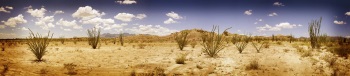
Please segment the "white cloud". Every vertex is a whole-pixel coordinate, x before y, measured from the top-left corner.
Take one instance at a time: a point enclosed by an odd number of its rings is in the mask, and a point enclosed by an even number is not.
[[[254,22],[254,24],[258,24],[258,22]]]
[[[28,7],[27,13],[29,13],[34,17],[44,17],[45,13],[47,10],[45,8],[37,9],[33,9],[30,7],[29,9]]]
[[[148,16],[145,14],[138,14],[137,13],[136,18],[141,19],[146,18]]]
[[[18,36],[14,33],[0,33],[0,37],[1,39],[8,38],[16,38]]]
[[[115,1],[121,4],[131,4],[138,3],[134,0],[123,0],[119,1]]]
[[[91,19],[96,17],[100,17],[106,14],[104,12],[100,13],[98,12],[100,11],[96,10],[89,6],[84,6],[86,7],[79,7],[77,11],[72,14],[72,17],[77,18],[79,18],[85,20]]]
[[[43,29],[45,30],[49,30],[49,28],[52,28],[56,26],[52,23],[54,20],[54,16],[46,16],[45,17],[37,18],[37,20],[39,21],[35,22],[35,25],[39,26]]]
[[[267,15],[269,16],[278,16],[278,14],[274,12],[269,14]]]
[[[171,12],[166,14],[166,16],[170,17],[174,19],[182,19],[184,17],[182,17],[178,14],[172,11]]]
[[[261,19],[257,20],[260,21],[264,21]]]
[[[5,9],[7,7],[0,7],[0,12],[10,13],[11,12]],[[10,10],[11,10],[11,9],[10,8]]]
[[[71,31],[71,29],[62,29],[65,31]]]
[[[65,12],[61,10],[58,10],[53,13],[55,14],[63,14]]]
[[[350,12],[346,12],[345,15],[350,16]]]
[[[27,20],[24,19],[22,14],[17,15],[19,16],[9,18],[7,21],[3,21],[1,22],[5,24],[4,25],[12,27],[16,27],[16,25],[24,23],[27,23]]]
[[[252,15],[252,10],[248,10],[243,13],[246,15]]]
[[[343,21],[339,21],[335,20],[334,23],[337,24],[342,25],[347,23]]]
[[[128,29],[125,30],[130,31],[136,34],[147,34],[154,35],[163,36],[168,35],[172,33],[178,31],[176,30],[171,30],[167,28],[163,27],[159,25],[154,25],[156,26],[150,25],[140,25],[137,27],[135,27]]]
[[[276,24],[274,27],[267,24],[265,24],[265,26],[260,27],[256,27],[256,30],[257,28],[259,32],[266,31],[281,31],[283,29],[291,29],[297,27],[297,26],[301,27],[303,25],[298,24],[300,25],[292,24],[291,24],[287,22],[281,22],[283,23]]]
[[[133,20],[131,19],[135,17],[135,15],[128,13],[119,13],[115,16],[114,17],[115,19],[120,20],[124,22],[129,22]]]
[[[28,28],[24,27],[23,27],[20,29],[24,31],[29,30]]]
[[[108,30],[113,29],[117,30],[118,29],[128,25],[127,23],[123,23],[121,24],[112,24],[114,25],[104,27],[104,30]]]
[[[274,2],[273,5],[276,6],[286,6],[282,3],[278,2]]]
[[[171,18],[167,19],[169,20],[164,21],[164,24],[168,24],[177,23],[179,23]]]
[[[13,10],[13,7],[9,6],[4,7],[11,10]]]
[[[55,23],[57,24],[55,25],[62,25],[60,26],[70,27],[74,29],[82,29],[83,27],[82,26],[77,24],[76,21],[77,20],[69,21],[68,21],[61,19]]]

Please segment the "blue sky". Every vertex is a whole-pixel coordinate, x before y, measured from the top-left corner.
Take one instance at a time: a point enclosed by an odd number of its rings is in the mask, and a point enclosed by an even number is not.
[[[164,36],[174,32],[186,29],[199,29],[210,30],[213,25],[219,25],[221,30],[222,29],[233,27],[228,31],[232,33],[245,34],[249,33],[256,35],[270,36],[273,34],[282,34],[287,35],[292,34],[297,37],[304,36],[308,36],[307,27],[308,29],[308,23],[321,17],[323,18],[322,23],[321,32],[333,36],[350,36],[350,25],[346,22],[350,22],[349,15],[350,17],[350,1],[346,0],[54,0],[0,0],[0,38],[21,38],[29,36],[27,28],[40,33],[44,34],[50,31],[54,33],[54,37],[58,37],[62,36],[69,37],[77,36],[80,37],[87,36],[86,30],[94,27],[98,27],[102,29],[102,33],[118,33],[122,32],[140,34],[148,34]]]

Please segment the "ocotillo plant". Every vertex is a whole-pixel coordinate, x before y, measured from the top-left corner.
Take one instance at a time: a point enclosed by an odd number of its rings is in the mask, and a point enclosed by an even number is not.
[[[309,33],[311,46],[313,49],[316,48],[318,48],[320,46],[319,43],[318,38],[319,40],[320,31],[322,19],[322,18],[321,16],[320,20],[314,20],[310,22],[312,23],[309,23],[309,31],[308,29]]]
[[[205,53],[211,57],[217,56],[217,55],[220,51],[226,47],[224,43],[225,41],[225,36],[222,34],[220,34],[219,27],[217,26],[213,26],[213,28],[211,32],[207,33],[202,33],[201,39],[202,37],[202,41],[201,45],[204,47],[202,49],[204,52]],[[231,28],[227,28],[229,29],[225,29],[224,31],[226,31]],[[215,32],[217,28],[217,33],[215,33]]]
[[[239,40],[238,41],[237,36],[233,35],[235,36],[232,36],[231,42],[234,44],[236,44]]]
[[[289,39],[290,44],[292,42],[294,38],[292,34],[290,34]]]
[[[188,43],[188,39],[187,39],[189,32],[187,31],[182,31],[182,33],[181,31],[179,35],[179,33],[175,34],[175,41],[177,42],[178,46],[180,49],[180,50],[184,50],[183,49]]]
[[[116,38],[112,38],[113,42],[112,40],[113,44],[116,44],[117,41]]]
[[[272,41],[275,41],[275,37],[273,33],[272,36]]]
[[[46,48],[48,47],[49,43],[50,42],[53,35],[53,33],[51,34],[51,38],[48,37],[50,37],[50,33],[49,31],[47,36],[43,36],[40,34],[39,33],[35,34],[29,29],[30,31],[29,35],[30,34],[29,38],[28,36],[27,39],[27,45],[28,45],[31,52],[35,55],[37,59],[34,61],[43,61],[42,57],[44,56],[47,51]]]
[[[119,40],[122,47],[124,44],[123,37],[123,33],[120,33],[119,36]]]
[[[88,30],[88,37],[89,35],[88,40],[89,44],[91,45],[93,49],[96,49],[99,43],[100,39],[100,29],[94,28],[90,30],[88,28],[87,32]]]
[[[238,37],[239,41],[240,42],[238,42],[234,45],[236,46],[238,51],[240,52],[238,53],[242,53],[244,49],[245,49],[248,44],[250,40],[250,37],[252,36],[240,36]]]
[[[262,43],[258,48],[258,45],[256,43],[252,42],[253,47],[257,50],[257,51],[259,54],[262,48],[266,43]]]

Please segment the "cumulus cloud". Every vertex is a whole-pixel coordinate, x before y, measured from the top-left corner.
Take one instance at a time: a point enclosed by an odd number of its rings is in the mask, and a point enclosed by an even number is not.
[[[58,10],[53,13],[55,14],[63,14],[65,12],[61,10]]]
[[[123,23],[121,24],[115,24],[108,26],[104,27],[104,30],[108,30],[113,29],[117,30],[118,29],[128,25],[127,23]],[[120,31],[119,29],[118,31]]]
[[[164,24],[168,24],[177,23],[177,21],[176,21],[171,18],[169,18],[169,19],[164,21]]]
[[[134,4],[138,3],[134,0],[123,0],[119,1],[115,1],[121,4]]]
[[[170,17],[174,19],[182,19],[184,17],[182,17],[178,14],[172,11],[171,12],[166,14],[166,16]]]
[[[54,22],[54,16],[44,16],[46,17],[37,18],[38,21],[35,22],[35,25],[39,26],[43,29],[45,30],[49,30],[49,28],[52,28],[56,26],[51,22]]]
[[[274,12],[269,14],[267,15],[269,16],[278,16],[278,14]]]
[[[252,10],[248,10],[243,13],[246,15],[252,15]]]
[[[82,29],[82,26],[77,24],[76,21],[76,20],[69,21],[61,19],[55,23],[57,24],[55,25],[59,25],[72,28],[75,29]]]
[[[65,31],[71,31],[71,29],[62,29]]]
[[[94,9],[90,6],[86,6],[84,7],[79,7],[77,11],[72,14],[72,17],[77,18],[83,19],[84,20],[91,19],[96,17],[100,17],[106,14],[104,12],[100,13],[99,11]]]
[[[273,5],[276,6],[286,6],[282,3],[278,2],[274,2]]]
[[[262,19],[258,19],[258,21],[264,21]]]
[[[0,7],[0,12],[10,13],[10,11],[8,11],[13,9],[13,7],[7,6],[3,7]]]
[[[27,23],[27,20],[25,20],[22,14],[17,15],[19,16],[9,18],[7,21],[3,21],[1,22],[5,24],[4,25],[12,27],[16,27],[16,25],[20,24]]]
[[[346,12],[345,15],[350,16],[350,12]]]
[[[37,17],[44,17],[45,13],[47,10],[45,8],[37,9],[33,9],[30,7],[32,6],[28,7],[27,13],[30,13],[32,15],[30,16]]]
[[[154,25],[156,26],[150,25],[140,25],[137,27],[130,28],[125,30],[130,31],[133,33],[138,34],[147,34],[154,35],[163,36],[168,35],[172,33],[177,31],[178,30],[173,30],[163,27],[159,25]]]
[[[128,13],[119,13],[115,16],[114,17],[115,19],[120,20],[124,22],[129,22],[133,20],[131,19],[135,17],[135,15]]]
[[[260,27],[256,27],[256,30],[257,28],[259,32],[266,31],[281,31],[283,29],[291,29],[296,27],[299,26],[299,27],[303,25],[298,24],[300,25],[292,24],[291,24],[287,22],[283,22],[281,23],[274,25],[276,26],[271,26],[267,24],[265,24],[265,26]]]
[[[334,23],[340,25],[346,24],[347,23],[343,21],[339,21],[335,20]]]
[[[18,36],[14,33],[0,33],[0,37],[1,39],[10,38],[16,38]]]
[[[146,18],[148,16],[145,14],[138,14],[137,13],[136,18],[141,19]]]
[[[23,27],[20,29],[24,31],[29,30],[28,28],[24,27]]]

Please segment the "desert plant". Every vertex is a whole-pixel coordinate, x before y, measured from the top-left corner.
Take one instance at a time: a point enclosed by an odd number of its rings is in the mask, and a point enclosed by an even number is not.
[[[93,49],[96,49],[99,43],[100,39],[100,29],[94,28],[90,30],[88,28],[87,32],[88,30],[88,39],[89,45],[91,45]]]
[[[271,47],[270,46],[269,42],[265,41],[267,42],[262,42],[266,44],[262,47],[267,48]]]
[[[198,44],[196,43],[198,42],[194,41],[190,43],[191,47],[194,48],[196,48],[194,47]]]
[[[319,36],[319,43],[325,45],[329,42],[328,35],[325,33]]]
[[[189,32],[187,31],[183,31],[179,33],[176,33],[175,36],[175,40],[178,45],[178,47],[181,49],[179,50],[183,50],[183,49],[188,43],[188,39],[187,39]]]
[[[273,33],[272,36],[272,41],[275,41],[275,37]]]
[[[318,48],[319,48],[320,44],[319,45],[319,40],[318,40],[320,35],[319,32],[320,34],[320,29],[322,20],[322,16],[320,19],[321,20],[314,20],[310,22],[312,23],[309,23],[309,31],[308,29],[309,33],[311,46],[313,49]]]
[[[250,62],[248,65],[247,67],[246,65],[246,69],[249,70],[258,70],[259,68],[259,63],[257,59],[254,59],[251,61]]]
[[[0,74],[1,76],[5,76],[5,75],[9,70],[8,64],[3,64],[3,69],[1,73]]]
[[[240,42],[238,42],[235,44],[234,45],[238,48],[236,49],[240,52],[238,53],[242,53],[244,49],[245,49],[249,42],[250,36],[240,36],[238,37],[239,41]]]
[[[119,40],[122,47],[124,44],[123,37],[123,33],[120,33],[119,36]]]
[[[333,47],[332,51],[331,52],[339,56],[340,57],[344,57],[346,60],[350,54],[350,46],[345,45],[341,45],[339,46]]]
[[[113,44],[116,44],[117,40],[118,39],[114,38],[112,40]]]
[[[40,34],[39,33],[35,34],[29,29],[30,31],[29,35],[30,34],[29,38],[28,36],[27,39],[27,45],[28,45],[30,50],[36,57],[36,61],[42,61],[42,57],[44,56],[47,51],[46,48],[48,47],[49,43],[50,42],[53,35],[53,33],[51,34],[51,38],[48,37],[50,37],[50,33],[49,31],[47,36],[43,36]]]
[[[294,39],[293,35],[291,34],[289,37],[289,43],[291,43]]]
[[[257,50],[258,53],[260,53],[260,51],[264,45],[265,44],[267,43],[262,43],[258,48],[258,45],[256,43],[252,42],[253,47]]]
[[[175,60],[176,63],[179,64],[185,64],[186,56],[189,54],[186,53],[184,54],[179,54]]]
[[[64,36],[60,36],[62,37],[59,37],[59,39],[62,45],[63,43],[64,45],[65,40]]]
[[[4,50],[5,52],[5,47],[4,46],[1,47],[3,52]]]
[[[237,38],[239,36],[234,36],[236,35],[232,36],[231,41],[234,45],[235,44],[239,41]]]
[[[278,45],[282,45],[282,43],[283,42],[279,41],[275,43]]]
[[[67,69],[67,73],[65,74],[72,75],[76,75],[77,73],[75,69],[75,67],[78,65],[71,63],[66,63],[68,64],[64,64],[64,68]]]
[[[139,43],[138,45],[139,49],[144,49],[146,45],[142,43]]]
[[[211,32],[207,33],[202,33],[201,39],[202,37],[202,41],[201,45],[204,47],[202,49],[204,52],[205,53],[211,57],[217,56],[217,52],[218,54],[223,48],[224,50],[225,46],[223,43],[225,42],[225,36],[222,34],[220,34],[219,27],[220,26],[213,26],[213,28]],[[229,28],[224,30],[224,31],[229,30],[227,29],[231,29]],[[217,28],[217,33],[215,33],[215,32]]]

